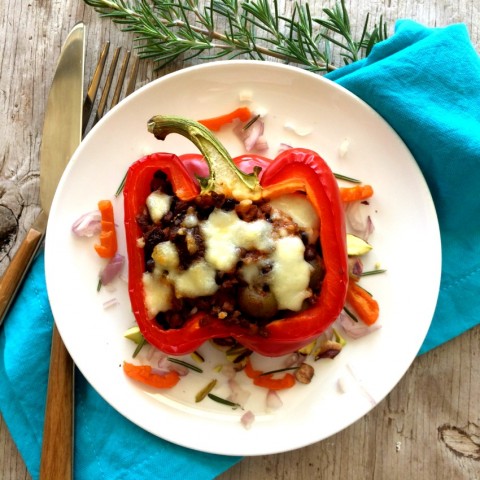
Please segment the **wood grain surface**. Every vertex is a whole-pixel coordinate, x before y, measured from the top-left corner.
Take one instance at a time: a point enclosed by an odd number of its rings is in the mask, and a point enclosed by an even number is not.
[[[480,479],[480,328],[476,328],[431,352],[416,359],[394,390],[367,415],[343,431],[323,441],[305,448],[282,454],[246,458],[218,478],[222,480],[247,480],[268,479],[283,480],[314,479],[414,479],[423,480],[446,479]],[[38,157],[46,99],[61,45],[74,24],[82,19],[87,25],[87,55],[86,78],[90,78],[103,41],[110,40],[112,46],[132,47],[132,38],[107,20],[103,20],[80,0],[0,0],[0,70],[1,146],[0,169],[0,275],[4,271],[39,212],[39,170]],[[480,2],[475,0],[346,0],[353,24],[361,26],[368,11],[376,19],[382,14],[392,32],[395,19],[410,18],[432,27],[464,22],[468,27],[474,47],[479,51]],[[30,477],[3,420],[0,416],[0,480],[22,480]],[[151,63],[140,62],[139,86],[167,72],[192,64],[190,60],[154,73]],[[335,2],[311,0],[310,5],[314,14]],[[279,4],[288,10],[293,2],[280,0]]]

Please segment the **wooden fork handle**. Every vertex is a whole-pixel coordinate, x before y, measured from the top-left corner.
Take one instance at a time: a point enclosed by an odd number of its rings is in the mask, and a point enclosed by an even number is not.
[[[47,216],[43,211],[36,220],[34,224],[25,237],[4,274],[0,280],[0,325],[1,325],[24,278],[32,261],[41,245],[44,237],[47,223]]]
[[[47,394],[40,469],[40,480],[71,480],[73,476],[73,448],[74,426],[74,363],[65,347],[57,329],[54,324],[53,328],[50,367]]]

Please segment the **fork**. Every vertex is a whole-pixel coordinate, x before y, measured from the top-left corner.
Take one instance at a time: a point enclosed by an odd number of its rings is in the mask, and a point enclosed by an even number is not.
[[[73,479],[74,415],[74,364],[58,334],[52,336],[52,351],[50,361],[44,429],[40,469],[40,480],[69,480]],[[101,119],[108,109],[109,95],[114,79],[121,48],[116,48],[113,54],[98,104],[94,116],[92,114],[108,55],[110,43],[106,42],[102,49],[91,81],[89,85],[83,107],[82,130],[83,137]],[[121,98],[131,55],[130,51],[126,51],[123,57],[114,92],[110,102],[109,109],[113,108]],[[123,96],[126,97],[134,91],[137,79],[139,64],[139,60],[136,56],[130,72],[126,89]]]

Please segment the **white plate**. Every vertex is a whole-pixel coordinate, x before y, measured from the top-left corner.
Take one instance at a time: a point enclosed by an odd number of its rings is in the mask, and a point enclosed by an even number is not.
[[[46,271],[48,291],[56,323],[67,347],[77,366],[95,389],[120,413],[147,431],[175,443],[198,450],[226,455],[260,455],[292,450],[321,440],[343,429],[367,413],[392,390],[413,361],[430,325],[438,293],[441,261],[439,231],[434,206],[424,179],[408,150],[391,128],[363,102],[342,88],[314,74],[280,64],[246,61],[230,61],[213,63],[182,70],[146,85],[115,108],[96,126],[77,150],[60,183],[51,211],[46,244]],[[124,281],[118,280],[113,291],[107,287],[96,293],[97,277],[102,262],[93,251],[94,240],[77,239],[70,233],[70,226],[82,213],[95,209],[98,199],[112,198],[129,165],[144,154],[156,151],[195,152],[193,145],[179,136],[170,136],[162,144],[147,132],[147,120],[155,114],[174,114],[199,119],[227,113],[240,105],[239,95],[247,90],[252,94],[251,108],[265,111],[266,133],[270,146],[269,157],[275,156],[280,142],[315,149],[328,161],[334,171],[358,178],[374,186],[373,213],[376,230],[371,239],[375,249],[366,258],[367,269],[378,263],[389,271],[385,274],[365,278],[362,282],[377,298],[381,307],[381,329],[364,338],[349,343],[335,360],[318,360],[313,383],[279,393],[285,405],[273,414],[265,411],[262,388],[251,387],[252,395],[246,407],[255,413],[256,418],[251,430],[243,429],[239,420],[242,412],[218,404],[208,399],[196,405],[192,397],[215,373],[191,374],[170,391],[158,393],[138,385],[125,377],[120,366],[123,360],[131,358],[133,344],[122,335],[134,322]],[[119,236],[119,250],[125,252],[122,197],[114,200]],[[233,156],[243,153],[242,145],[227,129],[220,136]],[[208,359],[207,371],[220,359],[205,346],[202,351]],[[120,304],[105,311],[102,303],[115,296]],[[302,137],[284,127],[288,122],[297,129],[312,132]],[[226,395],[225,381],[219,374],[220,386],[215,393]],[[345,144],[349,145],[346,155],[339,154]]]

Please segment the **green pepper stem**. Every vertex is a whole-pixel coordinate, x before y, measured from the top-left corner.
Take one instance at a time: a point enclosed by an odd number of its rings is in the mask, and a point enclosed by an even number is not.
[[[226,149],[210,130],[201,124],[192,120],[180,117],[156,115],[148,121],[148,131],[160,140],[164,140],[170,133],[177,133],[190,140],[198,149],[203,156],[209,168],[209,177],[200,179],[200,183],[203,193],[211,192],[222,193],[229,197],[238,199],[253,198],[259,198],[261,189],[256,170],[251,174],[244,173],[237,167]]]

